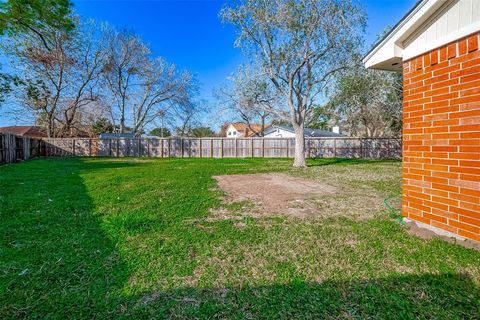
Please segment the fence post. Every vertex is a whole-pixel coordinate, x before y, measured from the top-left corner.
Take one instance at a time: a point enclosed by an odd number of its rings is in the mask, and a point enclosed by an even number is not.
[[[362,160],[363,156],[363,138],[360,138],[360,157]]]
[[[184,151],[183,138],[181,138],[181,156],[183,159],[184,155]]]
[[[253,159],[254,155],[254,143],[255,139],[253,138],[251,138],[251,156]]]
[[[202,142],[202,138],[200,138],[199,141],[199,153],[201,159],[203,157]]]
[[[75,139],[72,139],[72,155],[75,156]]]
[[[221,158],[225,157],[224,156],[224,142],[222,137],[221,139]]]
[[[29,157],[29,153],[26,151],[29,150],[28,141],[28,139],[24,137],[22,138],[23,140],[23,150],[24,160],[27,160]]]
[[[310,151],[311,153],[310,146],[310,138],[305,139],[306,143],[305,143],[307,147],[307,158],[310,158],[311,156]]]
[[[333,138],[334,146],[334,155],[333,155],[335,159],[337,156],[337,139],[335,138]]]
[[[392,158],[390,156],[390,139],[387,139],[387,157],[388,159]]]
[[[214,153],[213,155],[214,150],[213,145],[213,139],[210,139],[210,155],[213,159]]]
[[[238,140],[239,139],[235,138],[234,149],[234,157],[237,158],[238,156]]]
[[[262,158],[265,158],[265,138],[262,138]]]
[[[92,139],[89,139],[89,157],[93,156],[92,155]]]
[[[23,137],[22,136],[23,143],[22,141],[23,151],[23,160],[27,160],[28,159],[28,155],[27,150],[28,142],[27,138]]]
[[[151,139],[147,138],[147,157],[150,158],[150,140]]]

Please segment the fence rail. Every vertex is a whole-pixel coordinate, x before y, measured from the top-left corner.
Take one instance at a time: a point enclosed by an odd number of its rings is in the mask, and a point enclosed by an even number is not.
[[[129,156],[138,157],[200,157],[204,158],[211,157],[215,158],[276,157],[284,157],[291,158],[294,154],[295,143],[293,138],[240,138],[236,139],[222,138],[175,138],[153,139],[44,139],[40,153],[46,156],[98,156],[121,157]],[[389,138],[306,138],[306,156],[311,158],[332,157],[355,158],[388,159],[401,159],[401,140]]]

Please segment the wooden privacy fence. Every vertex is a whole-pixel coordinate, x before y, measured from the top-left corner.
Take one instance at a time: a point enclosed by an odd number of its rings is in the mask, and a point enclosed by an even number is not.
[[[11,134],[6,133],[4,134],[0,133],[0,164],[11,163],[21,160],[26,160],[40,155],[40,146],[41,142],[40,140],[26,137],[22,137]]]
[[[293,138],[240,138],[236,139],[222,138],[180,138],[146,139],[122,139],[53,138],[49,139],[42,139],[40,146],[40,156],[95,156],[118,157],[161,157],[165,158],[172,157],[230,158],[261,157],[272,158],[293,157],[295,143]],[[306,156],[310,158],[334,157],[351,158],[386,159],[401,159],[401,139],[388,138],[306,138]]]

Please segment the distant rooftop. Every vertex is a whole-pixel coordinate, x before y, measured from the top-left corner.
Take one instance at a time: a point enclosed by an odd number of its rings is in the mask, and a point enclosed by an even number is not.
[[[135,137],[134,133],[102,133],[99,135],[100,139],[131,139],[135,138]]]
[[[42,138],[43,137],[47,137],[46,133],[41,127],[37,126],[7,126],[5,127],[0,127],[0,133],[7,133],[14,134],[19,136],[32,137]]]
[[[305,136],[308,137],[346,137],[345,135],[325,130],[308,128],[305,128]],[[271,126],[265,130],[265,134],[268,134],[272,132],[277,129],[281,129],[294,133],[294,131],[293,127],[289,126],[277,125],[273,125]]]

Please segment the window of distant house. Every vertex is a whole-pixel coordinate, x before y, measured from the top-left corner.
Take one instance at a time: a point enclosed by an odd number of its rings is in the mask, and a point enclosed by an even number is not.
[[[237,135],[237,132],[233,132],[233,135]]]
[[[228,135],[231,136],[232,132],[228,132]]]

